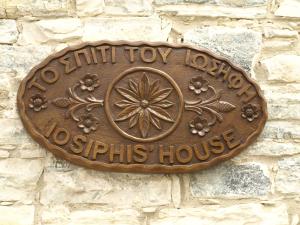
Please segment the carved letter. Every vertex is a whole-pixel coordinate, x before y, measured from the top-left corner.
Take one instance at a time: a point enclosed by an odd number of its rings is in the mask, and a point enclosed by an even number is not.
[[[166,64],[167,62],[167,58],[170,53],[172,49],[170,48],[169,48],[165,51],[164,52],[162,48],[158,48],[158,52],[159,52],[162,58],[164,64],[165,63]]]
[[[82,65],[80,58],[80,54],[83,54],[85,58],[88,65],[91,64],[91,59],[87,50],[88,49],[84,49],[76,51],[74,53],[76,63],[78,67],[81,67]]]
[[[64,145],[68,142],[70,138],[70,134],[66,129],[62,128],[56,128],[53,134],[53,139],[56,144],[60,145]]]
[[[168,158],[168,160],[169,164],[173,164],[174,162],[174,146],[169,146],[169,151],[165,151],[163,147],[163,145],[159,145],[159,157],[160,163],[164,164],[164,158]]]
[[[46,88],[41,85],[40,84],[36,82],[36,77],[33,77],[31,81],[29,82],[28,87],[30,89],[33,87],[35,87],[40,90],[44,92],[46,91]]]
[[[176,150],[176,158],[178,162],[179,160],[179,162],[184,164],[190,162],[192,160],[193,156],[193,151],[191,147],[187,145],[180,145]],[[182,155],[184,154],[185,156]]]
[[[141,54],[140,52],[141,58],[144,62],[150,63],[155,61],[156,59],[156,50],[154,48],[150,47],[144,47],[142,48],[141,49]],[[150,52],[151,57],[150,58],[146,58],[146,53],[147,51]]]
[[[142,145],[138,144],[140,145],[135,145],[134,148],[134,153],[133,158],[135,162],[137,162],[141,163],[146,161],[147,159],[147,150],[144,145]]]
[[[137,48],[139,47],[125,47],[124,50],[129,50],[130,63],[133,63],[135,59],[134,58],[134,51],[139,49]]]
[[[95,141],[95,146],[94,144],[92,159],[96,160],[97,156],[97,154],[103,154],[107,152],[108,150],[108,144],[98,141]]]
[[[70,56],[66,55],[65,56],[59,59],[59,62],[65,66],[65,69],[64,70],[66,74],[67,74],[75,70],[76,68],[76,66],[75,66],[72,68],[70,68],[70,64],[72,64],[68,61],[66,60],[70,58]]]
[[[41,76],[42,80],[49,84],[53,84],[54,83],[59,79],[59,75],[57,71],[55,70],[56,69],[51,67],[48,67],[44,68],[41,72]],[[47,75],[48,74],[46,73],[51,74],[52,78]]]
[[[222,134],[224,139],[225,140],[227,145],[229,149],[232,149],[239,145],[240,145],[240,140],[234,142],[234,135],[233,131],[234,133],[233,129],[229,129],[231,130],[228,130],[222,133],[224,134]]]
[[[73,138],[73,144],[70,145],[70,149],[75,153],[78,154],[82,152],[83,150],[83,144],[86,143],[87,139],[85,136],[81,135],[75,135]]]
[[[117,155],[119,156],[119,162],[123,163],[124,161],[124,154],[125,148],[124,144],[121,144],[119,148],[119,150],[117,150],[115,149],[115,145],[113,144],[110,145],[109,157],[109,161],[112,162],[114,161],[114,156]]]
[[[209,142],[209,144],[213,147],[214,147],[216,148],[212,148],[210,151],[216,154],[219,154],[223,152],[224,150],[224,145],[221,141],[219,136],[213,136],[215,137],[210,138],[208,142]]]

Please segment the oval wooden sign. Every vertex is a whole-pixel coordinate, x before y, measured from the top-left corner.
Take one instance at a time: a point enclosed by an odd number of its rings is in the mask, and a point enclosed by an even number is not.
[[[28,131],[35,140],[56,155],[79,165],[101,170],[128,172],[187,172],[208,167],[235,156],[255,139],[262,130],[267,118],[266,103],[257,84],[247,76],[245,72],[226,59],[215,55],[206,50],[184,45],[176,45],[164,43],[129,42],[121,41],[115,42],[101,41],[67,48],[50,56],[34,68],[22,82],[18,92],[18,107],[21,118]]]

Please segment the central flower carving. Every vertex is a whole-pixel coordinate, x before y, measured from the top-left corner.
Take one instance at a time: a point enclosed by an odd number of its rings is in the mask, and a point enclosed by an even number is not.
[[[122,110],[118,115],[115,121],[117,122],[122,121],[129,120],[129,128],[132,128],[138,125],[139,130],[143,138],[147,137],[150,129],[150,124],[152,124],[156,129],[161,130],[161,120],[172,123],[174,123],[174,121],[166,110],[175,104],[167,99],[171,93],[173,89],[171,88],[160,88],[160,84],[159,80],[157,80],[150,82],[147,74],[143,71],[142,78],[137,82],[131,79],[128,82],[128,88],[119,87],[115,89],[124,99],[114,104],[118,107],[122,109]]]

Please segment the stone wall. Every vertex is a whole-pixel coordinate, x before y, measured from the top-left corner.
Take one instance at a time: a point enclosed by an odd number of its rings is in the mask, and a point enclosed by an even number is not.
[[[194,224],[211,225],[300,225],[300,215],[300,44],[299,40],[300,22],[300,0],[292,0],[118,0],[0,0],[0,164],[0,225],[7,225],[80,225],[106,224],[155,225],[190,225]],[[65,47],[85,41],[103,40],[102,39],[116,40],[120,39],[131,40],[164,41],[179,43],[183,42],[208,48],[229,58],[244,68],[261,85],[268,102],[269,119],[263,133],[257,141],[236,158],[210,169],[190,174],[125,174],[94,171],[75,166],[55,157],[33,141],[25,131],[16,110],[16,93],[20,82],[32,67],[48,55]]]

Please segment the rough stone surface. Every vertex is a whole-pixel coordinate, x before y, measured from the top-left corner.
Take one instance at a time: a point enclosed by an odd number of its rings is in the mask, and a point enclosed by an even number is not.
[[[203,4],[204,3],[208,3],[212,5],[230,6],[241,7],[257,6],[266,5],[267,1],[268,0],[155,0],[155,4],[160,5],[174,4],[193,3]]]
[[[152,8],[151,1],[145,0],[133,0],[129,1],[123,0],[116,0],[118,1],[112,0],[105,0],[105,13],[106,13],[110,15],[137,15],[142,16],[151,15],[152,11]]]
[[[32,160],[13,158],[6,159],[0,160],[0,190],[1,188],[0,196],[0,201],[15,202],[13,201],[28,202],[32,202],[34,198],[35,194],[35,190],[37,186],[37,183],[42,173],[43,169],[43,164],[42,160]]]
[[[163,15],[169,15],[173,16],[175,15],[179,17],[198,17],[221,18],[225,17],[232,18],[240,18],[247,19],[260,18],[264,18],[266,14],[266,7],[246,7],[242,8],[236,7],[227,7],[211,5],[193,5],[193,7],[183,4],[175,5],[169,4],[171,5],[165,5],[161,6],[156,9],[157,12]]]
[[[126,225],[140,225],[141,216],[138,211],[132,209],[114,210],[109,210],[111,211],[106,210],[96,209],[79,209],[71,210],[68,208],[61,205],[48,208],[44,207],[42,211],[42,216],[41,223],[45,225],[58,225],[56,224],[65,225],[70,225],[68,224],[77,225],[100,225],[98,224],[105,225],[119,224]]]
[[[296,55],[293,55],[282,54],[274,56],[274,57],[263,60],[262,63],[266,70],[267,70],[268,76],[268,80],[275,81],[295,82],[295,81],[299,82],[300,80],[300,68],[299,66],[300,56]]]
[[[278,164],[278,173],[277,171],[275,182],[276,186],[276,190],[282,193],[291,194],[300,194],[300,158],[299,156],[295,156],[293,157],[284,159],[279,161]]]
[[[18,35],[18,31],[16,25],[16,21],[14,20],[0,20],[0,43],[5,44],[11,44],[15,42],[16,42]]]
[[[188,31],[184,34],[184,41],[195,45],[209,49],[228,58],[237,64],[241,65],[245,70],[250,71],[255,55],[259,52],[262,40],[261,39],[261,34],[257,32],[247,29],[239,28],[233,28],[221,27],[212,27],[195,29]]]
[[[41,17],[60,16],[64,16],[68,15],[68,11],[69,1],[67,0],[53,0],[49,1],[25,0],[27,1],[19,0],[13,0],[11,1],[4,1],[6,2],[5,7],[6,13],[9,18],[15,18],[23,16],[34,16]]]
[[[251,204],[239,204],[225,207],[223,206],[201,206],[197,208],[169,209],[164,209],[159,212],[157,219],[151,220],[150,225],[182,225],[193,224],[210,225],[212,224],[217,225],[240,224],[246,225],[250,224],[271,225],[288,225],[289,223],[287,211],[286,206],[282,204],[277,206],[264,206],[261,204],[249,203]]]
[[[206,198],[213,197],[241,197],[243,198],[251,196],[262,196],[268,194],[271,185],[267,170],[264,165],[256,164],[252,164],[238,165],[230,163],[225,163],[216,167],[196,173],[192,174],[190,184],[191,192],[194,197],[202,197]]]
[[[298,0],[283,0],[280,4],[279,8],[275,11],[275,15],[277,16],[286,17],[300,17],[300,1]]]
[[[122,18],[115,19],[117,18],[109,19],[111,18],[99,18],[89,19],[85,21],[83,40],[87,41],[106,40],[104,39],[113,40],[117,40],[124,39],[132,41],[142,40],[149,41],[166,41],[171,28],[169,24],[164,24],[160,19],[156,18],[140,18],[136,17],[132,19]]]
[[[279,156],[290,155],[299,154],[300,152],[300,143],[288,142],[276,142],[276,140],[270,139],[262,139],[264,140],[259,140],[254,143],[245,150],[246,155],[265,156],[274,157]]]
[[[37,22],[26,22],[22,23],[22,27],[23,31],[20,36],[19,43],[24,45],[31,44],[38,44],[50,42],[67,42],[73,40],[79,39],[82,35],[83,30],[81,21],[78,19],[69,18],[65,19],[57,19],[41,20]]]
[[[41,201],[44,205],[55,203],[55,204],[70,203],[97,203],[106,205],[124,207],[126,206],[143,207],[165,205],[171,203],[171,180],[163,175],[149,175],[106,173],[100,173],[97,171],[76,167],[68,171],[56,171],[53,169],[49,169],[44,172],[44,183],[45,185],[41,193]]]
[[[95,16],[101,14],[104,10],[104,0],[93,0],[95,1],[87,0],[76,0],[76,5],[77,15],[82,16]]]
[[[45,58],[52,52],[51,47],[47,46],[40,46],[36,45],[26,46],[16,46],[4,45],[0,45],[0,67],[13,69],[12,70],[17,72],[17,74],[19,81],[20,82],[22,78],[26,76],[30,69]]]
[[[0,206],[0,223],[3,225],[33,225],[34,223],[34,206]]]
[[[275,139],[282,142],[285,141],[295,141],[299,142],[300,140],[300,134],[299,125],[296,123],[284,121],[269,121],[265,126],[262,133],[259,138],[262,139],[262,138]]]

